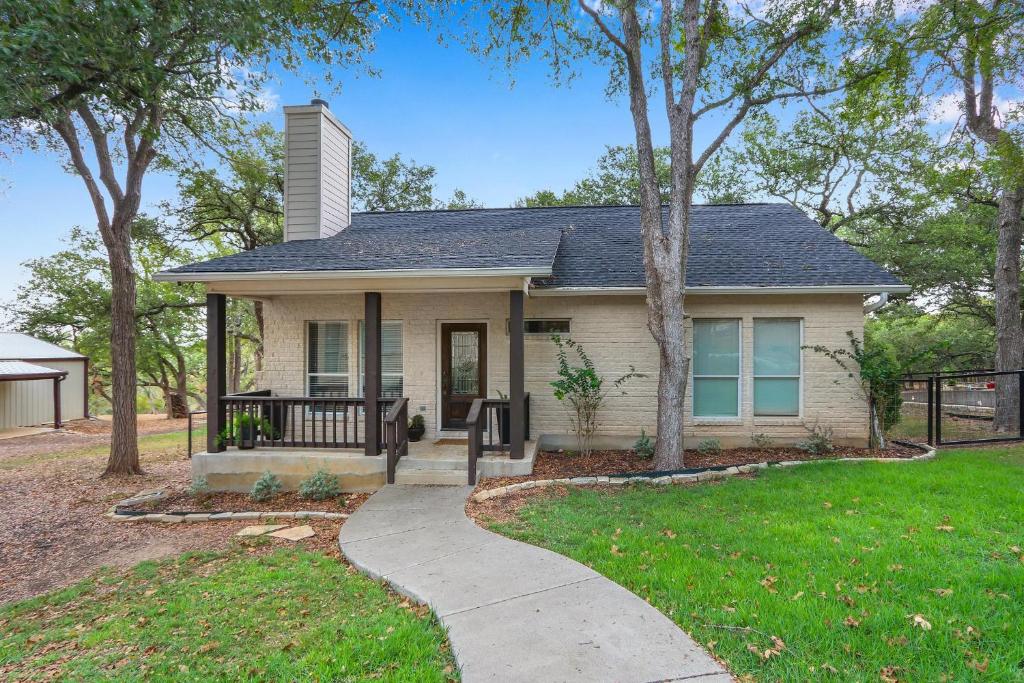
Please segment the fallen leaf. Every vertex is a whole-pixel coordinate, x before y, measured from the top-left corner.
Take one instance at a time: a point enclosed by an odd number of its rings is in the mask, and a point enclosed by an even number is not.
[[[989,659],[985,658],[982,662],[978,662],[977,660],[973,659],[967,663],[967,666],[979,672],[984,672],[988,670],[989,664]]]
[[[759,583],[766,589],[773,594],[777,592],[775,585],[778,577],[769,575],[763,579]]]
[[[677,534],[670,529],[666,528],[661,531],[660,534],[670,539],[676,538]]]
[[[831,509],[833,506],[831,502],[827,501],[825,501],[824,504],[824,508],[827,509]]]
[[[860,622],[853,617],[852,615],[848,615],[844,620],[844,625],[849,628],[857,628],[860,626]]]
[[[623,556],[624,552],[621,551],[617,545],[612,545],[610,551],[613,555],[619,556]]]
[[[927,631],[931,630],[932,626],[921,614],[914,614],[912,615],[907,615],[907,619],[911,619],[913,626],[919,627],[923,630]]]
[[[949,588],[933,588],[929,590],[934,593],[940,597],[947,597],[953,593],[953,589]]]
[[[883,683],[899,683],[898,673],[901,669],[901,667],[890,665],[882,668],[880,672],[880,678]]]
[[[949,533],[954,532],[954,527],[949,525],[939,525],[934,528],[938,531]]]
[[[795,601],[800,599],[804,594],[804,592],[803,591],[799,591],[791,597],[791,601]]]

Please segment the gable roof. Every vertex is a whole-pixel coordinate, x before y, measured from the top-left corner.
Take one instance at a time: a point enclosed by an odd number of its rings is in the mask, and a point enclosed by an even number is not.
[[[532,276],[535,289],[644,288],[645,282],[638,206],[579,206],[561,207],[355,213],[350,226],[337,235],[323,239],[294,241],[173,269],[160,279],[206,279],[203,275],[228,274],[336,272],[340,275],[382,271],[388,273],[435,271],[440,275],[457,270],[484,270]],[[898,279],[788,204],[738,204],[734,205],[694,205],[691,222],[691,245],[687,273],[687,288],[863,287],[866,291],[907,289]]]
[[[45,359],[49,360],[68,359],[84,359],[83,355],[54,344],[41,340],[25,334],[12,332],[0,332],[0,360],[22,360]]]

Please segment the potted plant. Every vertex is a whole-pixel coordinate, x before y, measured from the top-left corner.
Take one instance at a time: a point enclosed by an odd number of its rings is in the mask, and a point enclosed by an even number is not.
[[[410,420],[408,426],[408,437],[410,442],[418,442],[423,436],[425,432],[425,422],[422,414],[414,414]]]
[[[267,435],[271,435],[273,430],[268,419],[260,419],[260,418],[244,413],[240,413],[235,416],[235,433],[239,436],[236,445],[239,449],[250,449],[254,448],[257,435],[260,433]]]

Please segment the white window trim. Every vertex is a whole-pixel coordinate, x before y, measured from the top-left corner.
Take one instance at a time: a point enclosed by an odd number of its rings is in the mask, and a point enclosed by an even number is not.
[[[356,396],[365,398],[364,383],[365,378],[362,365],[362,351],[363,345],[360,330],[365,328],[365,319],[358,319],[356,322],[356,359],[355,359],[357,379],[356,392]],[[403,320],[381,320],[382,324],[385,323],[398,324],[401,330],[402,344],[402,373],[387,373],[382,370],[381,375],[382,381],[385,376],[392,377],[400,377],[402,381],[402,394],[406,394],[406,386],[404,373],[405,367],[405,327]]]
[[[352,397],[352,384],[351,335],[351,321],[342,319],[324,320],[304,320],[304,344],[303,348],[304,376],[304,387],[303,396],[311,398],[310,375],[330,377],[345,377],[348,382],[348,397]],[[310,373],[309,368],[309,331],[311,323],[323,324],[328,323],[344,324],[346,328],[344,343],[345,343],[348,369],[346,373]],[[306,405],[305,415],[308,419],[314,412],[311,405]],[[321,408],[315,415],[320,416],[328,412]]]
[[[776,317],[764,316],[758,316],[752,319],[751,328],[751,334],[752,354],[756,338],[756,321],[793,322],[798,323],[798,332],[799,336],[798,351],[799,375],[758,375],[753,362],[751,368],[751,394],[752,398],[751,407],[752,414],[755,421],[802,421],[804,417],[804,388],[805,384],[804,359],[804,319],[785,316]],[[753,398],[757,379],[798,379],[798,413],[794,415],[766,415],[757,413]],[[763,422],[759,424],[767,424]]]
[[[738,345],[738,375],[696,375],[693,362],[690,369],[691,403],[690,415],[695,424],[732,424],[742,422],[743,392],[744,394],[743,369],[744,357],[743,322],[743,318],[715,317],[693,318],[691,329],[691,348],[695,349],[695,331],[697,322],[733,322],[737,325]],[[698,379],[737,379],[737,406],[735,415],[696,415],[696,381]]]

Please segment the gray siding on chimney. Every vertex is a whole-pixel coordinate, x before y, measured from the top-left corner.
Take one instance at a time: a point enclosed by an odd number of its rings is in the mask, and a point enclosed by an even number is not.
[[[315,239],[335,235],[349,225],[351,214],[349,201],[350,191],[350,170],[351,134],[323,105],[286,107],[285,143],[286,153],[285,176],[285,241]]]

